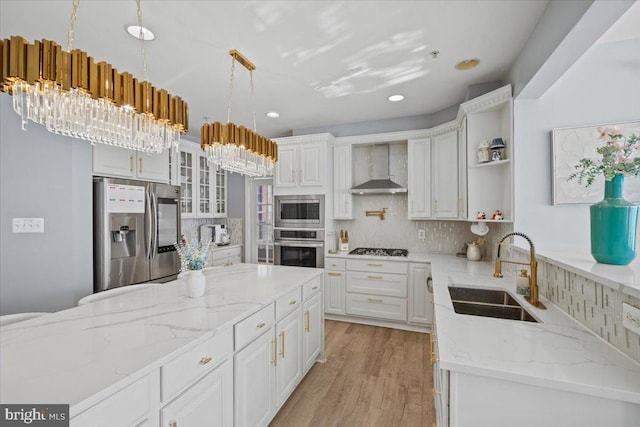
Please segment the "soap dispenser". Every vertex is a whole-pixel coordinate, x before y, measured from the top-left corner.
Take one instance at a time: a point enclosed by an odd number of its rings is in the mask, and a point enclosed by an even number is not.
[[[516,286],[516,290],[518,294],[523,295],[530,296],[530,278],[527,273],[526,269],[520,270],[520,274],[517,278]]]

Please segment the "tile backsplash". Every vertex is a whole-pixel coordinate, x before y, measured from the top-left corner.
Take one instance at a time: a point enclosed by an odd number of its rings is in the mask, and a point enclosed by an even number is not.
[[[407,219],[407,194],[371,195],[354,196],[354,214],[355,220],[335,220],[333,233],[328,229],[327,240],[327,247],[334,250],[337,246],[340,228],[348,231],[350,240],[349,244],[352,249],[358,247],[378,247],[407,249],[411,252],[423,252],[454,254],[462,252],[465,247],[465,243],[474,241],[480,238],[469,231],[471,223],[464,221],[449,221],[435,220],[415,221]],[[488,223],[490,231],[484,238],[485,242],[481,249],[484,259],[494,259],[497,247],[497,241],[505,234],[513,230],[512,223]],[[380,210],[387,207],[386,220],[381,220],[376,216],[366,217],[365,210],[375,211]],[[423,240],[418,239],[418,229],[424,229],[427,237]]]
[[[595,281],[564,269],[550,262],[538,259],[538,283],[541,294],[569,315],[613,346],[640,364],[640,336],[624,328],[622,317],[622,302],[640,308],[640,299],[611,288]],[[521,249],[514,247],[510,247],[508,256],[513,259],[524,261],[528,260],[528,253]]]
[[[207,224],[225,224],[229,234],[230,240],[230,244],[244,244],[243,235],[243,218],[231,218],[209,219],[187,218],[181,220],[181,234],[188,240],[199,239],[199,226]]]

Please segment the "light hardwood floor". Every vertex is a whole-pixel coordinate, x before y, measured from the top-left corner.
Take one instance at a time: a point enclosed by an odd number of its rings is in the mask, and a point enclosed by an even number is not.
[[[431,426],[435,418],[435,413],[431,391],[433,385],[432,368],[429,362],[429,335],[419,333],[326,320],[325,325],[325,342],[326,364],[316,363],[273,420],[270,427],[339,426],[374,426],[387,427],[391,426],[416,427]]]

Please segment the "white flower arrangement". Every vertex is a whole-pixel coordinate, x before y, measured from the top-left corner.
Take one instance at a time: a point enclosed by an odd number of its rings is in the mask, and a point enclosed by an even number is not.
[[[174,245],[175,246],[180,258],[181,267],[180,271],[182,272],[192,270],[202,270],[206,264],[211,241],[205,243],[196,241],[192,242],[183,241],[182,243]]]

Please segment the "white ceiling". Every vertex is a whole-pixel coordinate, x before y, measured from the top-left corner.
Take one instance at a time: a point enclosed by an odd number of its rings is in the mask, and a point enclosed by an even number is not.
[[[226,121],[231,59],[227,51],[236,48],[257,65],[254,74],[258,131],[269,137],[287,135],[294,129],[430,114],[463,101],[468,85],[503,79],[545,8],[547,1],[165,1],[142,0],[143,24],[155,32],[156,40],[146,43],[150,81],[157,87],[164,88],[186,100],[190,111],[190,134],[197,138],[205,115],[211,120]],[[121,71],[129,71],[137,77],[143,77],[140,43],[125,32],[124,27],[137,21],[135,0],[107,1],[83,0],[79,7],[73,47],[86,51],[98,61],[108,61]],[[30,40],[46,38],[66,46],[72,1],[17,1],[1,0],[0,5],[0,38],[18,34]],[[250,126],[249,78],[246,70],[239,65],[236,69],[232,121]],[[475,70],[456,72],[452,66],[460,60],[475,57],[482,61]],[[404,102],[390,103],[385,99],[396,92],[406,95]],[[263,113],[273,110],[279,112],[279,119],[267,119]],[[429,53],[434,50],[441,51],[435,60]]]

